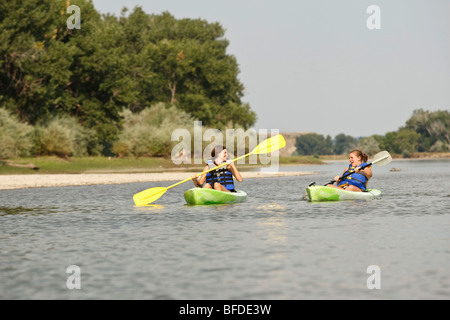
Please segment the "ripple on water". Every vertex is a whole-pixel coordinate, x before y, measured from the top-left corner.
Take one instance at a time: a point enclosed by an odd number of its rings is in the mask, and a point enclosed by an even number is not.
[[[323,299],[387,298],[412,299],[447,299],[450,295],[450,210],[449,197],[450,183],[449,162],[404,162],[394,164],[402,171],[389,173],[389,168],[374,168],[375,175],[371,184],[384,192],[381,200],[328,203],[311,203],[303,200],[304,188],[313,181],[328,182],[331,173],[342,171],[341,164],[330,165],[317,176],[249,179],[238,185],[250,195],[245,203],[235,205],[190,207],[184,204],[183,193],[189,186],[173,188],[154,203],[145,207],[135,207],[132,198],[133,194],[151,187],[166,186],[159,183],[53,188],[1,191],[0,196],[0,278],[2,285],[0,298],[7,299],[300,299],[316,298]],[[374,292],[366,288],[367,268],[370,264],[381,267],[382,290]],[[67,290],[67,268],[71,265],[79,265],[82,273],[82,291]],[[429,187],[439,185],[438,191]]]

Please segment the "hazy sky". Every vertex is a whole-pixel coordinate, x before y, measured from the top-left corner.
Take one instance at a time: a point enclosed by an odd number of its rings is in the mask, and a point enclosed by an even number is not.
[[[158,14],[166,10],[177,18],[201,18],[211,22],[219,22],[226,30],[226,37],[230,42],[228,52],[236,57],[240,67],[240,79],[246,88],[243,101],[248,102],[259,117],[254,129],[278,129],[282,132],[309,131],[332,136],[342,133],[354,136],[366,136],[394,131],[404,124],[415,109],[422,108],[429,110],[450,110],[450,0],[444,0],[338,0],[150,0],[93,0],[94,6],[102,13],[114,13],[117,17],[124,6],[132,10],[138,4],[145,12]],[[371,14],[366,12],[369,5],[377,5],[380,9],[381,30],[370,30],[366,23]]]

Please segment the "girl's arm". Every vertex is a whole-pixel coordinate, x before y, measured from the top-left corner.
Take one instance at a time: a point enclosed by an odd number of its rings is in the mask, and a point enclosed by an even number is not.
[[[203,186],[206,181],[206,174],[204,174],[197,178],[197,175],[194,175],[192,178],[194,182],[194,183],[197,187],[197,184],[201,186]],[[204,167],[203,172],[209,170],[209,166],[208,165]]]
[[[231,162],[227,167],[227,169],[231,172],[238,182],[242,182],[242,177],[240,173],[237,169],[234,163],[235,162]]]
[[[197,179],[199,183],[203,185],[206,181],[206,174],[201,175],[198,179]],[[203,172],[204,172],[210,169],[208,165],[206,165],[203,170]]]
[[[339,182],[340,177],[344,175],[346,175],[344,174],[348,171],[348,167],[346,170],[345,169],[343,173],[341,176],[337,176],[333,179],[337,182]]]
[[[370,179],[373,175],[372,171],[370,167],[368,167],[362,170],[356,169],[355,172],[358,173],[362,171],[367,178],[368,179]]]

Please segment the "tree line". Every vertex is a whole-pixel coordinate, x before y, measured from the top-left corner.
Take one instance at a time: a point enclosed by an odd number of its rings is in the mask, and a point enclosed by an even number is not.
[[[239,67],[235,57],[227,53],[228,43],[222,25],[199,19],[177,19],[169,13],[147,14],[138,6],[129,12],[125,7],[119,17],[110,14],[100,15],[89,0],[77,0],[81,15],[81,29],[70,29],[67,25],[67,7],[71,5],[69,0],[22,0],[0,2],[0,158],[47,155],[70,156],[95,155],[150,156],[171,155],[170,131],[179,128],[190,128],[195,120],[201,120],[205,126],[219,129],[230,128],[249,128],[256,123],[256,115],[247,103],[242,102],[244,87],[238,78]],[[355,138],[342,133],[333,138],[317,134],[303,135],[296,140],[298,154],[344,154],[356,146],[371,154],[384,150],[408,156],[413,152],[449,152],[450,120],[449,111],[430,112],[419,109],[399,130],[363,138]]]
[[[430,112],[422,109],[416,109],[403,126],[396,131],[389,132],[384,135],[374,135],[367,137],[362,137],[356,138],[343,133],[338,135],[333,140],[330,135],[326,136],[316,133],[306,134],[296,138],[296,147],[298,155],[338,155],[345,154],[353,149],[357,148],[372,156],[380,151],[385,150],[395,154],[399,154],[404,157],[408,157],[415,152],[450,152],[450,112],[447,110]]]
[[[238,78],[239,67],[235,57],[227,53],[229,43],[225,36],[225,30],[218,22],[211,23],[201,19],[177,19],[167,12],[158,15],[145,13],[140,7],[135,7],[130,13],[125,7],[119,17],[110,14],[101,15],[88,0],[78,0],[75,4],[81,8],[81,29],[69,29],[67,25],[69,0],[22,0],[17,1],[0,1],[0,107],[10,116],[24,124],[39,128],[47,128],[59,121],[59,127],[69,127],[82,134],[75,135],[84,141],[85,150],[81,153],[111,155],[115,148],[123,149],[124,114],[138,114],[160,103],[179,116],[200,120],[207,126],[221,129],[227,126],[249,128],[256,122],[256,115],[247,103],[242,102],[244,87]],[[35,142],[32,154],[40,154]],[[122,147],[115,145],[119,140]],[[36,141],[36,130],[33,137]]]

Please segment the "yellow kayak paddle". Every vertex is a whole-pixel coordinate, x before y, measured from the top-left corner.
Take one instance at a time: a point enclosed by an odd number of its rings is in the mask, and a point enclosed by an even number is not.
[[[155,201],[163,195],[166,191],[170,189],[186,182],[192,180],[192,178],[188,178],[184,180],[168,187],[157,187],[148,189],[138,193],[133,196],[133,200],[137,206],[141,206],[149,204]],[[234,162],[254,154],[267,154],[278,150],[284,147],[286,144],[285,140],[283,136],[279,134],[266,140],[262,142],[253,149],[253,151],[245,155],[232,160]],[[198,177],[202,175],[215,170],[221,167],[225,166],[230,163],[228,162],[206,171],[196,175]]]

